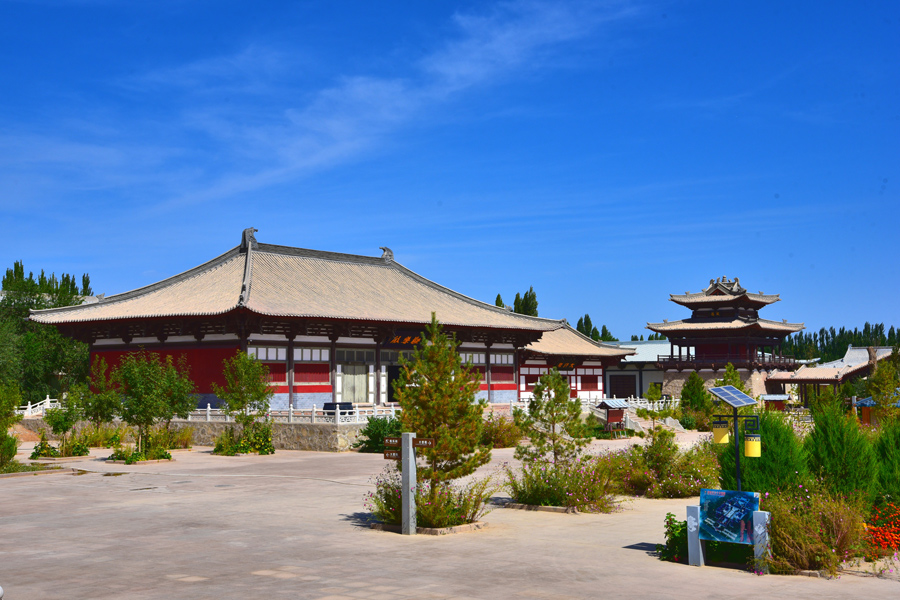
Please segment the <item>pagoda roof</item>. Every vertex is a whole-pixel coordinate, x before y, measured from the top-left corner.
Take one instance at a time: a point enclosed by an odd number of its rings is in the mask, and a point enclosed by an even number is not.
[[[682,295],[670,294],[670,300],[678,304],[691,308],[697,308],[705,306],[741,305],[759,308],[780,301],[780,296],[776,294],[767,295],[761,292],[757,294],[751,293],[741,286],[738,278],[731,280],[724,278],[711,279],[708,287],[702,291],[695,293],[687,292]]]
[[[789,323],[785,321],[780,322],[763,319],[757,319],[747,320],[739,318],[734,319],[689,319],[659,323],[648,323],[647,328],[655,332],[666,335],[682,333],[713,331],[750,331],[754,330],[784,334],[794,333],[805,329],[804,323]]]
[[[396,262],[391,251],[384,247],[382,257],[361,256],[258,243],[251,229],[245,231],[241,245],[199,266],[159,282],[131,291],[103,298],[97,303],[31,312],[31,321],[57,325],[136,319],[223,315],[241,308],[270,317],[354,320],[423,325],[430,322],[432,312],[446,326],[539,331],[552,331],[565,327],[564,321],[522,315],[471,298],[430,281]]]
[[[561,327],[544,333],[538,341],[529,344],[526,349],[537,354],[549,356],[556,355],[591,357],[602,358],[617,358],[621,359],[635,353],[633,349],[614,346],[595,341],[563,322]]]

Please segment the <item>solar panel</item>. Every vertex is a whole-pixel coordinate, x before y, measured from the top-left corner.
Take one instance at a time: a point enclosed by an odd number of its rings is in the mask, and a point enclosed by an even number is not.
[[[715,396],[735,408],[740,408],[746,406],[756,405],[756,400],[742,392],[733,386],[714,387],[709,390]]]

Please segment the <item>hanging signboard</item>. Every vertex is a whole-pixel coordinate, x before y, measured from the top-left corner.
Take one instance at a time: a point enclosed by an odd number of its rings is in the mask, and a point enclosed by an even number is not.
[[[412,349],[422,341],[421,333],[410,330],[395,330],[392,335],[386,338],[382,344],[382,348],[389,349]]]
[[[753,511],[759,511],[759,494],[755,492],[742,492],[727,490],[702,489],[700,496],[700,522],[699,539],[742,544],[753,544]]]

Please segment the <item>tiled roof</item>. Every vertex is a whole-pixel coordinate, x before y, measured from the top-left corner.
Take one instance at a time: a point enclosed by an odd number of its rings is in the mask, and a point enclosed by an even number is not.
[[[521,315],[470,298],[430,281],[395,262],[388,249],[381,258],[309,250],[257,243],[250,234],[249,241],[196,268],[146,287],[106,298],[95,304],[32,312],[31,319],[42,323],[59,324],[139,318],[220,315],[241,307],[262,315],[281,317],[299,317],[427,324],[433,311],[443,325],[548,331],[561,328],[562,321]]]
[[[673,332],[682,332],[702,330],[729,330],[758,329],[778,332],[793,333],[804,329],[804,325],[800,323],[779,322],[762,319],[748,321],[740,319],[726,320],[701,320],[688,319],[676,321],[657,323],[648,323],[647,328],[653,331],[665,334]]]
[[[601,358],[616,357],[622,358],[635,352],[627,348],[621,348],[594,341],[568,325],[564,324],[555,330],[545,332],[537,342],[532,342],[525,349],[544,355],[561,355],[595,357]]]
[[[768,380],[784,383],[798,383],[818,381],[833,381],[840,382],[857,372],[862,370],[868,366],[868,350],[864,348],[855,348],[850,346],[842,359],[814,366],[803,366],[796,371],[790,372],[776,371],[769,376]],[[876,347],[876,362],[890,357],[893,348],[887,347]]]
[[[707,304],[715,304],[730,303],[742,299],[750,300],[752,304],[763,306],[779,301],[779,294],[769,295],[761,293],[756,294],[747,292],[740,284],[739,279],[730,280],[726,278],[720,278],[715,280],[710,280],[709,286],[700,292],[694,293],[687,292],[682,295],[671,294],[670,299],[674,302],[687,306],[697,306]]]

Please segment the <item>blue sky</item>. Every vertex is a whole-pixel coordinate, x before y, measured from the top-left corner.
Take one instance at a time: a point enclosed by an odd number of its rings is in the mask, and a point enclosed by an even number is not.
[[[91,274],[95,292],[119,293],[188,269],[238,244],[242,228],[255,226],[262,242],[377,256],[380,246],[391,246],[398,261],[432,280],[489,303],[499,291],[507,302],[534,285],[541,315],[573,321],[586,312],[624,340],[651,321],[682,318],[688,311],[667,301],[669,293],[700,290],[711,278],[737,275],[750,290],[783,295],[763,316],[805,322],[809,328],[881,322],[900,325],[897,317],[900,185],[900,5],[895,2],[341,2],[240,2],[225,0],[0,0],[0,212],[4,223],[3,268],[23,259],[27,268]]]

